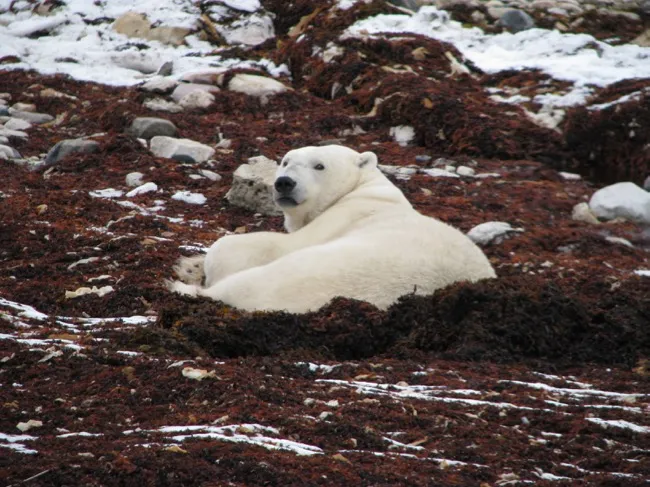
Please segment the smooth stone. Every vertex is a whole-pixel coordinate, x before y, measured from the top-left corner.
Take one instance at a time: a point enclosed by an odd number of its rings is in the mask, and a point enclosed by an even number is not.
[[[515,33],[530,29],[536,26],[532,17],[522,10],[511,9],[504,12],[499,18],[497,25],[502,27],[511,33]]]
[[[456,173],[461,176],[469,177],[473,177],[475,175],[476,171],[472,168],[465,166],[458,166],[456,169]]]
[[[185,38],[192,30],[186,27],[168,26],[152,27],[150,22],[144,14],[130,11],[116,19],[112,26],[114,31],[131,38],[137,38],[160,42],[164,44],[179,46],[185,43]]]
[[[181,100],[188,95],[197,91],[208,92],[217,92],[221,90],[217,87],[212,85],[196,83],[180,83],[174,90],[171,95],[171,97],[176,103],[180,103]]]
[[[176,87],[180,83],[173,79],[161,76],[156,76],[139,86],[139,89],[149,92],[162,94],[166,94],[172,92]]]
[[[147,100],[143,103],[144,107],[154,111],[163,111],[171,113],[178,113],[183,111],[182,107],[176,103],[160,98],[155,98]]]
[[[20,119],[25,120],[33,124],[38,124],[36,125],[47,123],[53,121],[54,117],[48,114],[38,113],[25,111],[15,110],[10,107],[9,112],[12,117]]]
[[[150,139],[155,136],[168,136],[173,137],[177,135],[178,131],[175,125],[171,121],[164,119],[153,117],[139,117],[134,119],[127,131],[131,135],[137,138]]]
[[[158,191],[158,186],[152,182],[148,182],[141,185],[126,193],[126,197],[130,197],[129,198],[148,193]]]
[[[208,69],[184,74],[180,79],[183,83],[204,84],[218,86],[222,86],[225,73],[224,69]]]
[[[214,182],[222,180],[222,176],[215,172],[205,169],[199,169],[198,172],[201,176],[206,178]]]
[[[167,45],[178,46],[185,44],[185,38],[192,31],[189,28],[173,26],[161,26],[151,29],[146,38],[152,41],[157,41]]]
[[[193,163],[206,161],[214,155],[215,149],[211,147],[189,139],[180,139],[164,136],[156,136],[151,139],[150,145],[150,149],[153,154],[159,157],[171,158],[181,162]]]
[[[574,206],[572,212],[572,219],[575,221],[580,221],[585,222],[591,224],[598,224],[600,223],[598,219],[594,214],[590,208],[588,203],[582,202]]]
[[[500,240],[515,232],[523,232],[524,230],[520,228],[513,228],[510,224],[506,222],[493,221],[480,224],[472,228],[466,235],[474,242],[478,244],[485,245],[493,242],[500,243]]]
[[[68,155],[74,153],[82,153],[86,154],[99,152],[100,146],[98,142],[93,140],[77,139],[67,139],[58,142],[48,153],[45,160],[46,165],[54,164]]]
[[[0,136],[2,136],[6,138],[11,137],[27,138],[28,134],[27,133],[23,131],[13,130],[3,127],[5,126],[0,126]]]
[[[601,189],[595,192],[590,199],[589,205],[594,214],[599,218],[609,220],[616,218],[622,218],[634,222],[650,224],[650,193],[635,184],[631,182],[620,182]]]
[[[130,11],[125,13],[116,19],[112,26],[114,31],[129,37],[145,38],[151,29],[151,25],[146,16],[140,13]]]
[[[25,103],[19,102],[12,105],[11,110],[16,111],[29,112],[33,113],[36,112],[36,105],[31,103]]]
[[[14,159],[19,159],[22,157],[18,151],[12,147],[10,146],[4,145],[0,145],[0,159],[5,159],[9,160]]]
[[[206,108],[213,104],[215,100],[214,95],[210,92],[198,90],[187,94],[179,101],[179,104],[182,108],[187,109]]]
[[[270,39],[276,38],[272,16],[268,15],[262,15],[256,13],[247,17],[243,16],[228,25],[218,24],[218,18],[215,22],[218,31],[228,44],[241,44],[251,46],[258,45]]]
[[[26,130],[32,127],[32,124],[26,120],[21,119],[12,117],[4,124],[5,128],[12,130]]]
[[[243,93],[251,96],[255,96],[265,98],[271,95],[288,91],[290,89],[280,82],[274,79],[262,76],[242,73],[238,73],[229,81],[228,86],[229,90]]]

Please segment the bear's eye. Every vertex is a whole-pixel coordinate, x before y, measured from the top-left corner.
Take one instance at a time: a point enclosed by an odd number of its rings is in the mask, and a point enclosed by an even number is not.
[[[319,163],[314,166],[314,169],[321,171],[319,170],[324,170],[325,168],[325,166],[324,165]]]
[[[282,167],[286,167],[288,163],[288,161],[285,161],[281,163]]]

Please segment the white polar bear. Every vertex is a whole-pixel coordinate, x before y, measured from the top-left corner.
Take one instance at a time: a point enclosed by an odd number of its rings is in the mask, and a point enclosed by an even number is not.
[[[274,188],[274,199],[284,213],[287,233],[263,232],[221,237],[204,256],[181,259],[175,271],[184,282],[168,283],[171,290],[188,295],[209,297],[244,310],[281,310],[298,313],[317,310],[337,296],[367,301],[384,310],[405,294],[426,295],[457,281],[473,281],[495,277],[495,272],[483,252],[460,231],[435,219],[419,214],[400,191],[378,170],[376,154],[369,152],[359,153],[343,146],[306,147],[288,152],[278,168]]]

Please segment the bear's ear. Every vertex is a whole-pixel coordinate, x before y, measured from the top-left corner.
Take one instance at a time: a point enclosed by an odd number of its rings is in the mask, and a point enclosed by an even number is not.
[[[372,152],[368,152],[361,153],[360,155],[358,163],[359,168],[372,168],[377,166],[378,162],[377,156]]]

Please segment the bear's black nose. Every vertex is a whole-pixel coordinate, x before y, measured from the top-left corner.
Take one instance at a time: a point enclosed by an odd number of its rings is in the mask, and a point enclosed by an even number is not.
[[[274,185],[277,192],[282,194],[286,194],[291,192],[296,185],[296,182],[291,178],[286,176],[282,176],[277,178]]]

